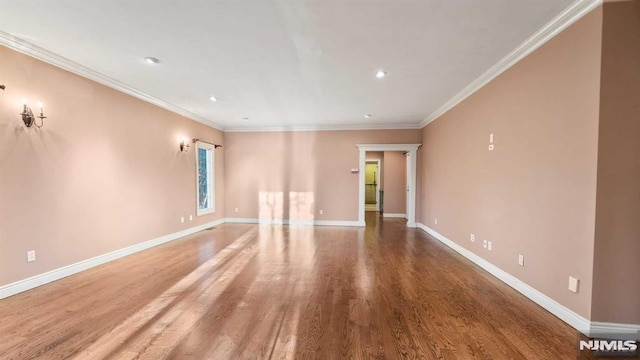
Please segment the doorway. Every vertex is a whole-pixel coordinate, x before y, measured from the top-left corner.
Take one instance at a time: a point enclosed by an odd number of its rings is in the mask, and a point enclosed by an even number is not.
[[[359,170],[355,169],[359,174],[359,202],[358,226],[366,226],[365,219],[365,186],[366,152],[373,152],[398,151],[406,152],[406,191],[407,195],[406,212],[407,226],[414,228],[416,227],[415,217],[416,203],[417,169],[417,150],[422,144],[358,144],[359,154]]]
[[[367,160],[365,166],[365,211],[381,211],[380,186],[380,177],[381,171],[380,160]]]

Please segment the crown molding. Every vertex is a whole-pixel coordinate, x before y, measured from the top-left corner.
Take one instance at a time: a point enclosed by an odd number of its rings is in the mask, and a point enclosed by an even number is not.
[[[555,17],[507,55],[472,82],[421,122],[419,127],[422,128],[438,118],[471,95],[518,62],[571,25],[598,6],[602,4],[603,0],[577,0]]]
[[[421,127],[418,123],[408,124],[407,123],[401,124],[385,123],[386,124],[349,125],[318,125],[298,126],[294,125],[290,126],[280,126],[234,127],[227,127],[223,130],[226,132],[280,132],[315,131],[338,131],[361,130],[395,130],[420,129]]]
[[[83,77],[129,95],[164,109],[219,130],[225,130],[219,125],[214,122],[180,107],[157,98],[117,80],[86,67],[50,51],[0,30],[0,44],[9,48]]]
[[[77,63],[52,52],[0,30],[0,44],[12,49],[119,91],[177,114],[225,132],[269,132],[292,131],[382,130],[417,129],[422,128],[448,111],[535,50],[595,8],[602,4],[603,0],[577,0],[568,7],[507,55],[418,124],[335,125],[284,126],[230,127],[224,127],[214,122],[180,107],[157,98],[112,78]]]

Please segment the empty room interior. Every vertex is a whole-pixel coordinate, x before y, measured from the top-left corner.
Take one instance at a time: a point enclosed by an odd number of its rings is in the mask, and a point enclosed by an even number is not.
[[[212,1],[88,1],[0,0],[0,359],[589,359],[609,355],[637,358],[640,321],[640,0],[334,1],[284,0]]]

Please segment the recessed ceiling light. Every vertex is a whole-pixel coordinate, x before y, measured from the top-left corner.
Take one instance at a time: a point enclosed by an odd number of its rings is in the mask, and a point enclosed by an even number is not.
[[[161,61],[157,58],[153,57],[146,57],[145,60],[147,63],[152,64],[157,64]]]
[[[375,75],[377,79],[378,78],[384,78],[387,74],[387,72],[383,70],[378,70]]]
[[[371,114],[367,114],[363,116],[366,118],[370,118],[373,116]]]
[[[210,96],[209,99],[210,100],[214,102],[218,101],[216,100],[218,99],[214,96]]]

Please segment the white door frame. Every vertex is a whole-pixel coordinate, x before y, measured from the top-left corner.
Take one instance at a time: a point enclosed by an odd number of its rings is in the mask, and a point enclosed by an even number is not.
[[[376,178],[375,180],[377,184],[376,185],[376,211],[380,211],[380,193],[378,189],[380,185],[381,167],[381,160],[379,159],[369,159],[371,160],[366,160],[365,165],[366,167],[366,163],[377,163],[377,168],[378,170],[376,174]]]
[[[365,221],[365,189],[364,185],[365,175],[366,151],[402,151],[407,152],[409,157],[407,173],[408,193],[408,200],[407,227],[416,228],[415,216],[416,202],[417,168],[417,150],[422,144],[358,144],[359,154],[359,205],[358,226],[366,226]]]
[[[411,165],[410,163],[412,160],[411,156],[409,153],[405,153],[405,161],[406,165],[405,178],[405,198],[406,202],[405,207],[405,218],[409,212],[409,205],[410,201],[409,196],[409,180],[410,176],[409,171]]]

